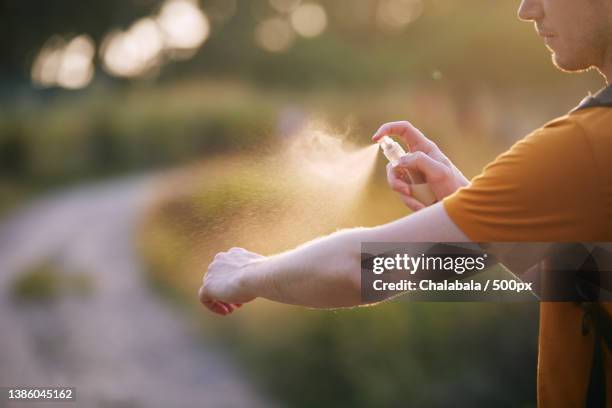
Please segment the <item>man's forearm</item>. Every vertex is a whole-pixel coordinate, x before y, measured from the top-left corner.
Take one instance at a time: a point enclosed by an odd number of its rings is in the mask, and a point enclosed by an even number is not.
[[[242,280],[245,290],[257,296],[284,303],[319,308],[331,308],[355,306],[361,304],[360,281],[360,243],[365,237],[366,228],[343,230],[307,243],[294,249],[268,258],[263,262],[257,264],[250,270],[245,270]]]
[[[361,242],[466,242],[470,240],[454,224],[443,209],[442,202],[421,211],[388,224],[370,228],[357,228],[340,231],[325,237],[317,239],[294,249],[268,258],[245,269],[240,279],[245,291],[255,297],[261,297],[284,303],[320,308],[348,307],[362,304],[360,283],[361,273]]]

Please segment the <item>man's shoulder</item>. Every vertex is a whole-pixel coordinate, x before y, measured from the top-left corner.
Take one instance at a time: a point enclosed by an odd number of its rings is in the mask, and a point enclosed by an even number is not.
[[[589,138],[599,140],[603,138],[610,140],[610,130],[612,127],[612,105],[609,106],[601,105],[599,106],[590,106],[592,107],[578,109],[571,112],[567,115],[567,120],[572,122],[579,126],[582,130]]]
[[[539,128],[535,130],[519,141],[513,147],[513,149],[518,148],[524,149],[526,148],[540,150],[556,150],[564,146],[569,146],[583,143],[585,138],[585,131],[580,119],[570,114],[568,114],[549,121]]]
[[[574,170],[588,166],[592,159],[592,152],[591,143],[580,123],[571,115],[564,115],[548,122],[521,139],[485,167],[485,171],[492,170],[503,173],[507,172],[512,173],[514,178],[528,180],[548,175],[552,177],[552,173],[560,173],[559,167],[561,163],[564,170]]]
[[[573,110],[567,114],[551,120],[522,139],[534,143],[553,143],[557,144],[564,143],[583,143],[596,144],[603,143],[608,144],[612,143],[612,138],[610,135],[610,129],[612,129],[612,105],[610,106],[594,106]]]

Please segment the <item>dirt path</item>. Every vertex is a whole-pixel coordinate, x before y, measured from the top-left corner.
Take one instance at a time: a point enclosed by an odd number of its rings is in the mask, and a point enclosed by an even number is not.
[[[257,393],[229,357],[220,350],[196,340],[187,321],[149,290],[134,248],[134,233],[141,213],[153,190],[153,179],[134,179],[123,182],[82,188],[34,203],[0,224],[0,386],[25,385],[63,385],[77,387],[77,403],[66,406],[104,407],[270,407],[270,403]],[[17,275],[37,263],[50,259],[63,271],[83,273],[90,276],[94,289],[89,296],[65,296],[51,304],[22,306],[12,301],[9,295],[11,284]]]

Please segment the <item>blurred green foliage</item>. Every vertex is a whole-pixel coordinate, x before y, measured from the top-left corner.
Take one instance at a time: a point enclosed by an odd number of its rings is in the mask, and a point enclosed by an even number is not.
[[[535,376],[537,333],[537,304],[510,304],[506,305],[453,303],[424,304],[400,302],[377,307],[334,312],[292,312],[277,323],[275,331],[263,337],[237,324],[222,332],[222,343],[237,349],[260,384],[291,407],[399,407],[496,406],[535,407]],[[303,323],[286,324],[286,319],[294,319]]]
[[[41,265],[34,268],[26,273],[21,275],[13,284],[13,288],[12,292],[15,299],[26,301],[44,301],[51,300],[57,297],[60,291],[59,286],[59,275],[53,268],[48,265]]]
[[[66,274],[59,270],[52,261],[45,261],[34,266],[20,274],[12,283],[12,287],[11,292],[13,299],[19,302],[33,303],[46,302],[52,301],[62,296],[67,295],[87,296],[93,292],[94,288],[93,283],[88,275],[82,274]]]
[[[35,191],[47,190],[71,183],[134,172],[163,168],[177,163],[193,161],[203,156],[247,148],[262,143],[272,134],[275,108],[273,103],[259,99],[259,95],[231,84],[195,85],[189,83],[176,87],[113,91],[100,88],[87,97],[59,95],[53,104],[8,108],[0,112],[0,211],[13,207],[21,198]]]
[[[272,110],[267,103],[255,100],[254,96],[247,93],[242,97],[220,103],[205,97],[189,98],[178,89],[164,90],[150,88],[145,90],[114,93],[101,89],[89,98],[60,98],[52,105],[44,109],[34,108],[4,110],[0,116],[0,151],[2,174],[9,178],[33,179],[48,183],[59,180],[80,179],[102,174],[115,174],[133,170],[142,170],[196,158],[205,153],[217,153],[262,141],[272,120]],[[211,88],[199,87],[205,96]]]

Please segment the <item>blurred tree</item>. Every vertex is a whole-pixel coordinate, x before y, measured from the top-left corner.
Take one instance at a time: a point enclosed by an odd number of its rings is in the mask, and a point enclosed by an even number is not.
[[[36,51],[42,47],[46,40],[55,34],[74,33],[89,33],[98,43],[110,28],[116,25],[128,24],[137,18],[147,14],[161,1],[157,0],[112,0],[89,2],[85,3],[77,0],[57,0],[47,1],[25,0],[0,0],[0,54],[2,61],[0,68],[0,78],[4,80],[18,78],[22,80],[29,80],[30,65]]]

